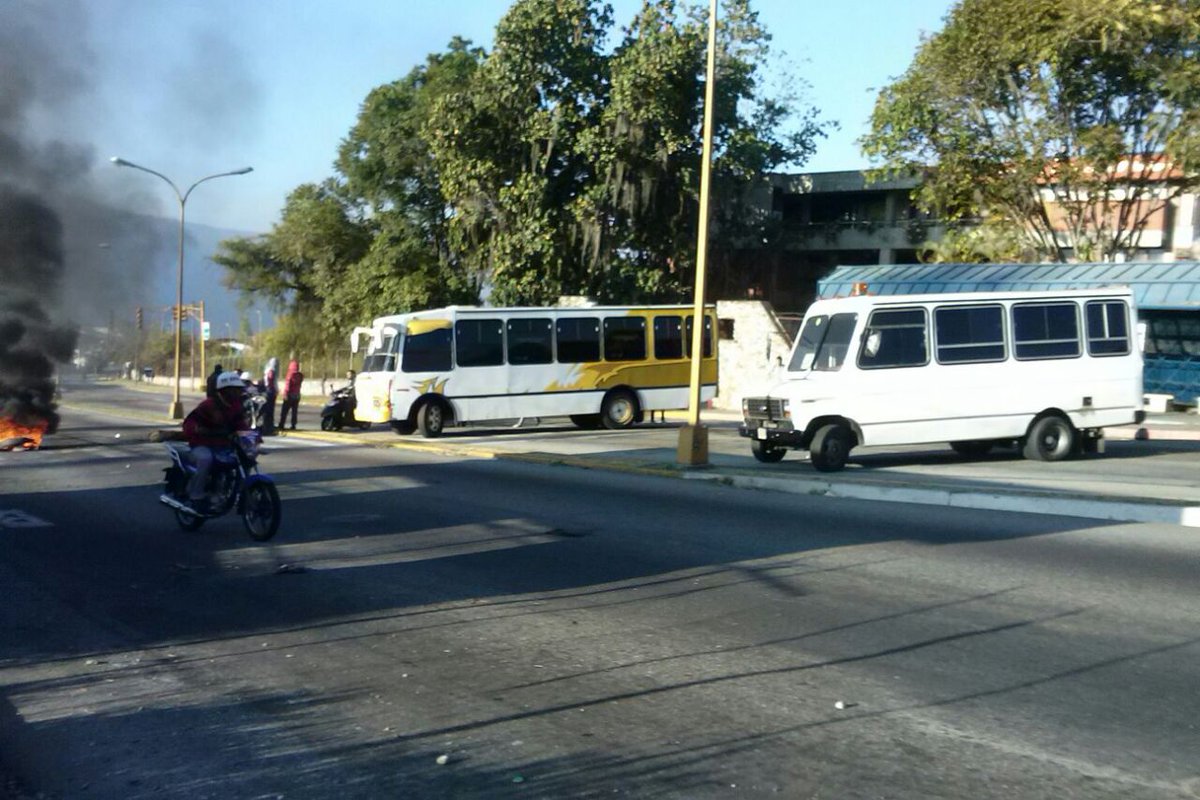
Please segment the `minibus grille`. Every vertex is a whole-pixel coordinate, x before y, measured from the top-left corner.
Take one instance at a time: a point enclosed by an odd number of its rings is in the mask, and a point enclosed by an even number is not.
[[[784,418],[783,399],[762,397],[760,398],[748,398],[745,402],[744,410],[746,420],[780,420]]]

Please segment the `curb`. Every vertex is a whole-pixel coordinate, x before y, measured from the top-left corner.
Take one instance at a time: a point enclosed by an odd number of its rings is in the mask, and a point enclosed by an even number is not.
[[[1067,495],[1033,491],[985,491],[920,488],[839,483],[819,478],[784,479],[754,476],[684,472],[682,478],[709,481],[746,489],[755,489],[805,495],[1022,513],[1031,513],[1126,522],[1164,523],[1189,527],[1200,527],[1200,506],[1133,500],[1112,500],[1102,496],[1077,494]]]

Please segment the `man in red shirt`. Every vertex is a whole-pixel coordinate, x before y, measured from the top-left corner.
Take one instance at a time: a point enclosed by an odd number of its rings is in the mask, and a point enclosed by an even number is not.
[[[183,433],[189,443],[191,455],[197,470],[188,482],[189,505],[199,513],[208,513],[208,499],[205,493],[206,482],[214,459],[214,448],[226,448],[230,446],[230,435],[238,431],[249,430],[243,411],[241,399],[245,384],[237,372],[222,372],[216,379],[214,396],[206,398],[183,421]]]

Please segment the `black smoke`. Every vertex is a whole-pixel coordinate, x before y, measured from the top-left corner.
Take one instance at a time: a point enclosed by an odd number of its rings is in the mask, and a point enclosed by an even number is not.
[[[55,410],[55,363],[69,360],[74,350],[77,332],[73,327],[55,324],[46,311],[56,297],[63,271],[62,226],[56,213],[35,197],[0,184],[0,417],[14,420],[17,424],[30,426],[45,421],[51,434],[57,429],[58,416]]]

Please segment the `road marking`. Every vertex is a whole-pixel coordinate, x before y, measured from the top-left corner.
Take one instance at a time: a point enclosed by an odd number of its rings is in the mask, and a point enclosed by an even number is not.
[[[35,516],[16,509],[0,509],[0,528],[22,528],[50,527],[54,524],[41,519]]]

